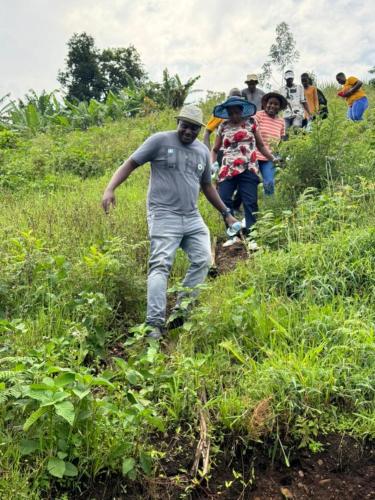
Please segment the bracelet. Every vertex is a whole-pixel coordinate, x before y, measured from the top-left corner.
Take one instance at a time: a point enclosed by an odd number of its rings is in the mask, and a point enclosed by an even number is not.
[[[227,207],[221,211],[221,214],[224,219],[229,215],[231,215],[231,209]]]

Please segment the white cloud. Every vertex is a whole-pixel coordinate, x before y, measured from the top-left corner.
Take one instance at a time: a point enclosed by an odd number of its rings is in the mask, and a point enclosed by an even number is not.
[[[364,78],[369,68],[374,64],[375,24],[371,0],[356,2],[348,0],[281,0],[277,1],[253,0],[215,0],[180,2],[173,0],[96,0],[67,0],[61,1],[36,0],[32,2],[15,0],[11,3],[0,0],[2,13],[0,24],[1,68],[0,95],[10,90],[19,95],[31,87],[38,89],[56,87],[57,69],[63,67],[67,41],[73,32],[86,31],[93,35],[99,47],[135,45],[151,77],[159,80],[165,66],[172,72],[177,72],[184,78],[200,74],[199,89],[226,90],[234,85],[242,86],[245,74],[259,69],[264,61],[274,37],[275,27],[281,21],[287,21],[296,39],[301,58],[295,68],[296,73],[311,69],[323,80],[333,80],[337,71],[342,70]]]

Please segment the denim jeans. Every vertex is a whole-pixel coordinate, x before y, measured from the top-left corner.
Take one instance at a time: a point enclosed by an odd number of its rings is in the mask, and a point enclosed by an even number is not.
[[[262,176],[263,182],[263,187],[265,195],[273,195],[274,191],[275,181],[274,182],[275,174],[275,168],[273,162],[266,160],[258,160],[259,168]]]
[[[218,185],[219,194],[222,200],[227,207],[233,210],[233,201],[232,199],[234,191],[237,189],[242,200],[245,212],[246,230],[248,230],[256,221],[255,213],[258,211],[258,185],[260,181],[259,177],[254,173],[246,169],[244,172],[236,176],[221,181]]]
[[[151,246],[150,252],[147,291],[147,312],[146,323],[155,326],[163,326],[166,318],[167,284],[172,265],[178,248],[182,248],[186,253],[189,259],[190,265],[183,282],[185,288],[192,289],[203,282],[206,277],[211,264],[211,252],[209,231],[199,213],[187,216],[176,215],[170,212],[150,213],[148,217],[148,223]],[[180,293],[176,303],[182,300],[186,293]],[[192,290],[192,294],[196,295],[197,291]]]
[[[353,121],[359,121],[363,120],[363,115],[365,111],[368,107],[368,101],[367,97],[363,97],[359,99],[355,101],[354,101],[352,105],[348,107],[347,118]]]
[[[295,115],[288,117],[284,117],[285,127],[286,130],[293,126],[300,128],[302,127],[303,117],[302,115]]]

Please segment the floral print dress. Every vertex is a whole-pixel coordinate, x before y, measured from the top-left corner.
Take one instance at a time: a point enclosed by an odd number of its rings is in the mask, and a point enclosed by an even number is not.
[[[229,178],[235,177],[248,169],[258,174],[256,147],[256,142],[254,134],[257,125],[251,120],[245,120],[238,124],[234,124],[227,120],[221,124],[218,131],[218,135],[222,137],[223,161],[218,176],[218,181],[221,182]]]

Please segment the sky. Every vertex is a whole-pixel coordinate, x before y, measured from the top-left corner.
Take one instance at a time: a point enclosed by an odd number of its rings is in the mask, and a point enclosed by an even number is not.
[[[160,81],[165,67],[173,74],[178,73],[184,81],[191,76],[202,75],[195,88],[204,90],[226,91],[235,86],[243,87],[246,74],[259,71],[275,38],[275,27],[282,21],[288,23],[297,43],[300,59],[293,68],[298,75],[305,71],[313,71],[320,82],[333,81],[338,70],[365,79],[369,78],[368,70],[375,65],[375,18],[373,0],[207,0],[183,2],[175,0],[0,0],[0,97],[9,92],[14,97],[21,97],[31,88],[39,92],[44,89],[49,91],[60,88],[56,78],[59,69],[63,69],[67,50],[66,43],[73,33],[86,32],[94,37],[97,48],[135,46],[139,52],[146,71],[153,80]],[[275,89],[281,85],[280,77],[278,73],[272,84]]]

